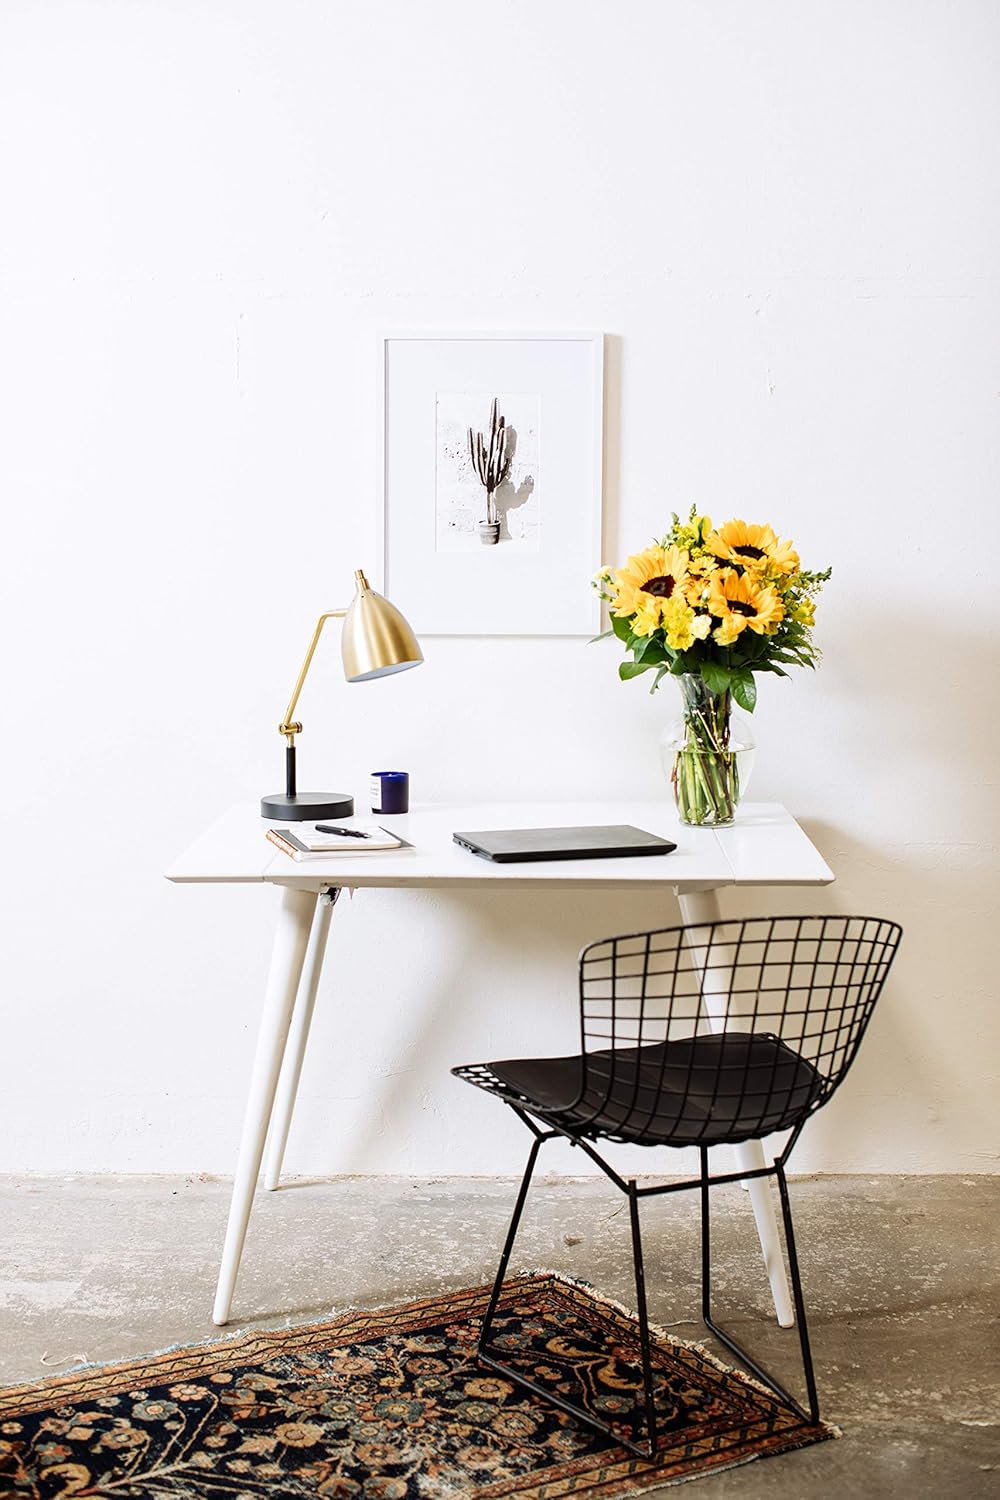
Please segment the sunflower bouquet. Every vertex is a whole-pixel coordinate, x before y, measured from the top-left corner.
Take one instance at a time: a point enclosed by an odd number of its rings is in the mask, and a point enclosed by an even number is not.
[[[740,793],[738,751],[731,741],[731,702],[752,713],[757,700],[755,674],[764,671],[787,677],[787,666],[815,666],[820,654],[810,638],[815,618],[815,595],[831,573],[805,571],[791,543],[778,537],[771,527],[734,519],[717,528],[694,508],[685,523],[676,514],[667,536],[615,569],[606,566],[595,577],[594,586],[610,607],[611,629],[632,656],[618,666],[623,681],[653,670],[652,692],[667,674],[679,678],[684,704],[683,733],[673,752],[671,777],[681,818],[687,823],[721,825],[732,821]]]

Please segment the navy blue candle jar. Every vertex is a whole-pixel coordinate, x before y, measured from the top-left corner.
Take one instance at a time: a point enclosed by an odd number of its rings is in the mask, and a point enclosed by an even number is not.
[[[371,773],[370,790],[371,812],[382,815],[401,814],[409,811],[409,773],[401,771],[378,771]]]

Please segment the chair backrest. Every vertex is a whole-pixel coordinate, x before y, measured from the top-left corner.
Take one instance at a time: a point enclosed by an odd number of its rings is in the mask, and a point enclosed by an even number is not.
[[[851,1066],[903,934],[897,923],[869,916],[807,916],[737,919],[622,935],[592,943],[581,952],[579,968],[583,1069],[579,1107],[615,1126],[600,1133],[631,1140],[656,1137],[672,1108],[687,1140],[742,1139],[798,1126],[831,1097]],[[695,1102],[683,1108],[682,1095]]]

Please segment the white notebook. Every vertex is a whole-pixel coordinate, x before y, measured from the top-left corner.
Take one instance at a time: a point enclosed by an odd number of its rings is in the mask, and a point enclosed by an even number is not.
[[[312,856],[339,853],[353,854],[400,848],[403,841],[374,822],[358,821],[350,824],[352,832],[336,833],[321,831],[312,823],[299,824],[293,829],[285,827],[266,829],[266,838],[295,860],[302,860]]]

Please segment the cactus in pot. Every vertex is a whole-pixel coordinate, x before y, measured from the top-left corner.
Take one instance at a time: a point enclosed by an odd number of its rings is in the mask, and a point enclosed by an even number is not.
[[[509,475],[512,456],[508,451],[508,434],[504,417],[498,412],[498,397],[493,397],[488,438],[483,433],[468,429],[469,450],[475,472],[486,491],[486,518],[479,523],[480,540],[488,544],[495,544],[499,536],[499,519],[495,499],[496,491]]]

